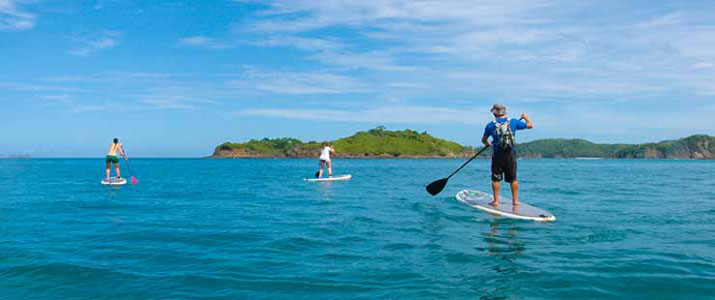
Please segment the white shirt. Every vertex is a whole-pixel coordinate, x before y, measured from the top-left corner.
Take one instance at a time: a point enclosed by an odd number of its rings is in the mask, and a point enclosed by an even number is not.
[[[320,160],[330,161],[330,152],[332,149],[331,147],[327,146],[322,149],[320,157]]]

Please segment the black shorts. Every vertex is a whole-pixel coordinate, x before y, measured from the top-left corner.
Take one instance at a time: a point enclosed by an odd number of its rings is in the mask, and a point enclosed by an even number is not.
[[[517,171],[516,154],[513,150],[508,152],[497,152],[493,154],[492,161],[491,170],[492,174],[491,177],[492,181],[500,182],[503,178],[505,181],[510,183],[517,180]]]

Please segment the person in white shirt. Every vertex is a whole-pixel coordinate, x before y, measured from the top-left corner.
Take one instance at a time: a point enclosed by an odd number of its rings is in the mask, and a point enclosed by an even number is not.
[[[333,147],[327,144],[329,143],[325,142],[322,145],[319,164],[320,167],[318,173],[317,171],[316,176],[317,178],[321,178],[323,174],[323,168],[327,166],[328,173],[329,177],[332,177],[332,168],[330,156],[331,153],[334,154],[336,153]]]

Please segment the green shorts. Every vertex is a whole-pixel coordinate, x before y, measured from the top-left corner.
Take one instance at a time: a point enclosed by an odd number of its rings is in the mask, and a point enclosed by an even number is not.
[[[107,163],[111,163],[118,164],[119,161],[117,156],[107,155],[105,159],[106,164]]]

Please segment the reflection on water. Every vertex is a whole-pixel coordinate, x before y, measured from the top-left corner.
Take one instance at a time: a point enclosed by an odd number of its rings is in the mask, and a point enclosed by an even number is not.
[[[508,261],[515,262],[517,258],[522,255],[525,250],[525,244],[517,238],[519,232],[518,221],[494,219],[490,222],[489,231],[483,235],[487,246],[486,249],[489,255]]]
[[[519,221],[498,219],[492,219],[489,224],[489,230],[483,233],[487,255],[497,259],[492,261],[491,272],[488,276],[490,280],[484,283],[485,287],[480,293],[480,299],[510,299],[514,297],[519,287],[519,280],[515,277],[524,271],[522,265],[518,263],[519,257],[523,256],[526,249],[525,244],[519,237]]]
[[[340,182],[326,181],[321,181],[319,182],[306,182],[309,184],[317,184],[317,189],[320,195],[324,199],[330,200],[333,199],[334,193],[333,183],[334,184],[340,184]]]

